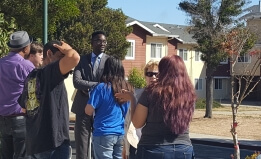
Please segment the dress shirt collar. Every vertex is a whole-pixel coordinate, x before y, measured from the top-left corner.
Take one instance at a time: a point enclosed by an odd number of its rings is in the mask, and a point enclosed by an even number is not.
[[[101,59],[103,55],[103,53],[102,53],[97,56]],[[96,58],[96,56],[92,51],[92,58]]]

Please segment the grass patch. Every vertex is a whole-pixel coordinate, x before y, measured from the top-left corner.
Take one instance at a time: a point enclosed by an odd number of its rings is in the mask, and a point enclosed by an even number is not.
[[[206,107],[206,99],[197,99],[196,104],[196,109],[205,109]],[[213,108],[219,108],[223,107],[219,102],[215,101],[213,101]]]

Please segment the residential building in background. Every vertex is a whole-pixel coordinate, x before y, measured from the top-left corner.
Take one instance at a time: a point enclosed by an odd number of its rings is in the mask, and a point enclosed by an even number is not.
[[[192,82],[195,86],[198,98],[205,98],[205,94],[206,90],[205,83],[206,71],[204,63],[200,58],[201,54],[200,52],[195,50],[196,42],[192,37],[192,34],[189,33],[189,26],[185,26],[172,24],[168,24],[153,22],[146,22],[137,20],[129,17],[126,22],[127,27],[132,27],[133,29],[132,33],[127,36],[126,38],[131,44],[127,54],[123,63],[124,67],[126,71],[126,76],[128,76],[128,72],[134,67],[143,69],[146,63],[152,59],[160,61],[162,57],[173,54],[181,56],[184,60],[189,75]]]
[[[126,73],[126,78],[130,70],[134,67],[143,69],[146,63],[151,59],[158,60],[167,55],[174,54],[181,56],[184,61],[191,80],[195,87],[198,98],[206,98],[206,66],[202,60],[201,62],[201,53],[195,49],[196,41],[191,37],[194,35],[189,32],[189,26],[151,22],[140,21],[129,17],[126,21],[126,26],[134,29],[126,38],[131,44],[127,54],[123,63]],[[213,75],[213,98],[220,101],[230,99],[231,97],[230,65],[229,59],[220,62],[220,64]],[[261,49],[261,15],[260,11],[261,9],[260,4],[250,8],[250,13],[244,16],[247,20],[247,24],[255,33],[260,34],[259,39],[254,48]],[[236,74],[243,75],[246,69],[251,69],[257,58],[257,57],[247,54],[238,58],[238,60],[235,69]],[[252,100],[258,100],[261,96],[261,84],[256,87],[256,89],[246,98]],[[256,78],[260,78],[260,69],[255,74]]]
[[[261,3],[259,0],[259,4],[255,5],[252,6],[246,9],[249,12],[240,18],[246,21],[246,25],[250,28],[251,31],[257,35],[257,39],[258,38],[254,47],[253,50],[261,50]],[[245,68],[246,70],[250,70],[260,56],[260,54],[252,56],[251,57],[248,53],[247,55],[241,56],[236,66],[236,74],[242,74],[242,68]],[[261,84],[260,82],[250,95],[245,98],[248,100],[260,100],[261,98]],[[256,71],[255,75],[255,79],[252,81],[256,81],[260,79],[261,72],[261,68],[260,68]]]
[[[177,25],[170,25],[158,23],[148,22],[139,21],[135,19],[129,17],[126,21],[126,27],[132,27],[133,29],[132,33],[125,38],[130,42],[131,46],[128,50],[128,52],[123,63],[125,70],[127,76],[132,67],[143,68],[146,64],[151,59],[160,61],[159,60],[166,55],[177,54],[177,44],[182,42],[177,33]]]

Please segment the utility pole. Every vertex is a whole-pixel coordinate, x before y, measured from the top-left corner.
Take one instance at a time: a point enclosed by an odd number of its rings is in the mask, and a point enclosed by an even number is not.
[[[43,44],[46,44],[47,43],[48,31],[48,0],[42,0],[43,6]]]

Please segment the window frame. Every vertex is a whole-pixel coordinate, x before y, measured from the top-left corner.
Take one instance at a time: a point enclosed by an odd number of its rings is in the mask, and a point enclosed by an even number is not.
[[[198,91],[203,89],[203,79],[201,78],[196,78],[194,79],[195,83],[195,90],[197,90]],[[201,89],[200,86],[200,82],[201,84]]]
[[[214,90],[222,90],[223,88],[223,82],[222,78],[214,78]],[[218,83],[216,85],[216,81],[217,79]],[[217,87],[216,88],[216,86],[217,86]]]
[[[179,56],[184,60],[182,61],[187,61],[188,59],[188,50],[187,49],[183,49],[179,49]],[[185,51],[186,53],[186,59],[184,59],[185,56],[184,55]],[[181,50],[182,50],[182,57],[181,54]]]
[[[163,57],[163,43],[150,43],[151,51],[150,50],[150,55],[151,59],[159,59]],[[155,50],[156,48],[155,53],[155,57],[152,57],[152,45],[155,44],[156,45]],[[160,57],[157,57],[157,51],[158,45],[161,45],[160,50]]]
[[[249,54],[245,54],[241,56],[238,56],[237,61],[239,63],[251,63],[251,56]],[[241,59],[243,57],[244,60],[243,61],[239,61],[240,57]],[[247,55],[248,57],[248,61],[245,61],[246,57]]]
[[[195,50],[195,61],[197,62],[201,61],[201,57],[200,59],[202,53],[199,51]],[[198,56],[197,54],[198,52]],[[197,58],[198,58],[198,59],[197,60]]]
[[[127,39],[127,41],[131,43],[130,47],[127,49],[131,49],[132,46],[132,55],[134,56],[128,56],[128,51],[125,57],[126,60],[135,60],[135,40],[133,40]]]

